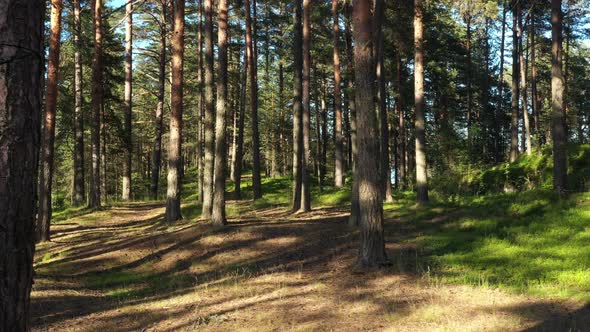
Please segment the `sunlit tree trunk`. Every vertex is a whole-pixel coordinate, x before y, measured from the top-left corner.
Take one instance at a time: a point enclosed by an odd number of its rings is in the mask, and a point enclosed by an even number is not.
[[[244,47],[243,64],[241,80],[240,105],[238,123],[238,136],[237,141],[236,156],[234,159],[234,165],[233,167],[234,171],[232,176],[234,180],[234,191],[235,199],[241,199],[241,178],[243,158],[243,150],[246,104],[247,84],[248,69],[249,71],[247,56],[247,46],[244,42]]]
[[[72,205],[77,206],[82,205],[85,200],[85,174],[84,129],[84,119],[82,106],[83,102],[83,93],[82,89],[83,79],[81,53],[81,37],[80,0],[73,0],[74,42],[74,67],[75,110],[74,135],[75,139],[74,148],[74,173],[73,186]]]
[[[551,14],[552,36],[552,73],[551,77],[552,99],[552,113],[551,117],[552,121],[553,157],[554,164],[553,175],[554,177],[553,182],[555,191],[560,194],[564,194],[567,188],[567,160],[566,151],[567,135],[564,121],[565,117],[564,110],[564,78],[562,70],[562,54],[563,52],[562,39],[562,28],[563,15],[561,9],[562,0],[551,0],[552,9]]]
[[[342,110],[341,87],[340,59],[339,48],[339,25],[338,4],[338,0],[332,0],[333,30],[333,55],[334,77],[334,125],[335,147],[335,164],[334,183],[335,187],[339,188],[343,186],[345,178],[344,175],[344,164],[343,147],[344,139],[342,133]]]
[[[507,7],[506,0],[503,0],[502,5],[502,19],[500,51],[499,81],[498,84],[498,99],[495,113],[494,114],[495,119],[494,130],[495,130],[494,137],[495,160],[498,164],[503,158],[503,150],[504,152],[503,143],[502,126],[499,121],[504,113],[504,61],[505,47],[506,25],[506,18],[508,9]]]
[[[0,291],[0,331],[20,332],[29,331],[30,305],[30,293],[33,280],[33,259],[35,251],[35,217],[37,198],[37,177],[40,139],[43,74],[44,65],[43,46],[45,1],[29,0],[0,0],[0,89]]]
[[[294,27],[293,50],[293,105],[293,200],[292,205],[293,211],[298,211],[301,207],[302,171],[303,134],[302,119],[302,68],[303,64],[302,39],[302,0],[296,0],[294,6]]]
[[[181,179],[182,158],[181,158],[183,98],[183,71],[184,49],[184,13],[185,5],[184,0],[174,0],[173,5],[173,32],[171,40],[172,51],[171,74],[172,78],[171,83],[171,103],[170,132],[168,158],[168,173],[167,180],[168,184],[167,193],[166,216],[167,222],[173,222],[182,219],[180,201],[180,195],[182,186]]]
[[[102,99],[103,98],[102,51],[103,43],[102,20],[102,0],[92,0],[94,37],[94,52],[92,64],[92,98],[91,105],[92,109],[91,124],[91,156],[92,160],[91,165],[90,190],[89,197],[89,207],[98,209],[101,205],[101,187],[100,160],[100,141],[101,135],[100,131]]]
[[[519,15],[518,11],[518,7],[514,1],[512,2],[513,11],[512,13],[513,17],[513,46],[512,57],[513,61],[512,68],[512,94],[511,117],[511,133],[510,156],[510,161],[513,162],[518,158],[518,145],[519,103],[519,52],[518,19]]]
[[[415,0],[414,31],[415,57],[414,66],[415,120],[415,125],[416,147],[415,147],[417,200],[419,204],[427,204],[429,200],[428,194],[427,175],[426,144],[424,106],[425,106],[424,93],[424,68],[423,21],[424,13],[423,0]]]
[[[158,101],[155,116],[155,136],[153,145],[152,158],[151,187],[150,185],[151,196],[154,200],[158,199],[159,184],[161,165],[163,124],[163,120],[166,74],[166,35],[167,33],[166,22],[167,0],[161,0],[160,27],[159,63],[158,88]]]
[[[132,86],[133,82],[132,67],[133,30],[133,4],[130,0],[126,5],[125,42],[125,87],[124,92],[125,114],[124,142],[125,148],[125,157],[123,170],[122,187],[122,200],[127,201],[131,200],[131,166],[133,146],[132,145]]]
[[[303,145],[301,173],[302,182],[301,191],[301,201],[300,212],[306,212],[311,210],[311,205],[310,182],[309,178],[311,157],[310,102],[310,88],[311,58],[310,50],[311,44],[311,25],[310,20],[311,0],[303,0],[303,26],[302,30],[303,42],[303,61],[302,84],[302,123]]]
[[[361,241],[358,264],[362,266],[372,267],[382,265],[386,260],[383,227],[383,214],[382,189],[379,172],[379,158],[375,158],[379,153],[379,132],[374,100],[375,62],[373,50],[373,29],[370,0],[353,0],[353,7],[355,77],[356,88],[355,98],[357,110],[358,139],[357,166],[355,170],[354,180],[358,185],[359,197]]]
[[[62,0],[51,0],[51,7],[49,53],[47,76],[47,85],[46,90],[44,122],[42,140],[42,168],[40,174],[39,207],[37,221],[37,241],[50,241],[50,224],[52,212],[52,191],[51,193],[54,167],[54,155],[55,125],[58,91],[58,77],[60,53],[61,40]]]
[[[252,180],[253,198],[257,199],[262,197],[260,173],[260,147],[258,127],[258,99],[257,68],[257,58],[255,42],[256,37],[252,30],[256,22],[251,16],[250,0],[245,0],[244,2],[246,14],[246,39],[248,59],[248,64],[250,83],[250,106],[252,133],[252,143],[253,171]],[[254,3],[254,11],[256,7]]]
[[[530,50],[531,58],[531,71],[532,69],[531,85],[533,120],[533,126],[535,138],[535,144],[539,146],[541,141],[540,124],[540,114],[541,108],[539,95],[537,87],[538,79],[538,75],[536,53],[536,36],[535,15],[533,12],[531,15],[531,31],[530,35],[531,41],[531,46]]]
[[[218,0],[218,67],[216,117],[215,132],[214,193],[212,215],[212,223],[215,225],[226,225],[225,204],[226,157],[226,129],[227,99],[228,94],[227,87],[227,77],[228,57],[227,53],[228,33],[228,13],[227,0]]]
[[[527,155],[532,155],[532,147],[529,116],[528,109],[527,77],[527,65],[525,60],[524,39],[523,20],[522,15],[522,11],[519,7],[518,29],[519,41],[520,84],[520,91],[522,99],[523,120],[524,130],[523,132],[524,136],[524,141]],[[520,7],[520,3],[518,6]]]
[[[204,0],[204,12],[205,20],[204,31],[205,53],[204,81],[205,101],[204,128],[204,147],[203,192],[202,218],[206,219],[210,219],[212,214],[213,194],[214,151],[214,97],[213,93],[214,83],[214,60],[213,37],[213,0]]]

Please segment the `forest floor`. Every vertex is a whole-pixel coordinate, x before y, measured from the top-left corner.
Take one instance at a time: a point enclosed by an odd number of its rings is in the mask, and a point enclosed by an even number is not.
[[[38,245],[35,262],[36,277],[32,297],[33,331],[324,331],[382,331],[590,331],[590,284],[588,274],[590,258],[590,195],[581,194],[565,202],[554,203],[550,194],[533,193],[522,196],[501,196],[462,203],[436,203],[427,208],[414,207],[411,197],[396,197],[396,203],[385,206],[387,251],[393,265],[383,269],[361,273],[352,269],[357,254],[358,232],[347,226],[349,208],[337,202],[327,203],[309,213],[292,215],[283,204],[257,206],[250,201],[228,201],[229,226],[217,229],[190,216],[198,213],[198,206],[184,206],[186,220],[170,225],[163,221],[164,206],[156,203],[119,204],[97,212],[81,210],[67,217],[57,218],[52,230],[52,242]],[[575,229],[570,238],[556,224]]]

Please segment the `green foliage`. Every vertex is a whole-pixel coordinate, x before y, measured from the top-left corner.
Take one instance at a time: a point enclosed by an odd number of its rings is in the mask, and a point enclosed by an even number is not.
[[[590,299],[590,277],[587,270],[590,263],[590,248],[587,243],[590,238],[590,193],[577,194],[566,200],[560,200],[553,192],[536,190],[517,194],[513,193],[464,198],[458,205],[450,205],[427,208],[431,211],[443,207],[441,222],[433,224],[431,216],[411,217],[405,221],[411,223],[418,229],[418,238],[408,238],[407,242],[418,245],[419,260],[417,268],[432,278],[447,282],[498,287],[514,291],[559,298],[572,297],[585,300]],[[402,216],[412,210],[406,206],[392,212],[397,216]]]
[[[517,161],[511,163],[505,163],[489,168],[479,167],[475,165],[460,165],[449,171],[443,175],[434,177],[431,183],[434,189],[446,195],[481,194],[500,192],[510,192],[534,189],[548,189],[552,188],[553,171],[552,146],[546,146],[540,151],[536,151],[531,155],[521,155]],[[588,190],[590,178],[590,145],[569,145],[568,150],[568,182],[569,190],[576,192]]]

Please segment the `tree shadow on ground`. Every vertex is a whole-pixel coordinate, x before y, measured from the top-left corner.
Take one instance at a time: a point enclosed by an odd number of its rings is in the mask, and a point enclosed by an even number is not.
[[[358,231],[347,227],[348,213],[346,208],[317,209],[308,214],[293,215],[283,208],[268,208],[234,217],[226,228],[215,228],[208,224],[185,221],[173,225],[161,224],[162,216],[138,217],[126,227],[100,227],[101,222],[65,234],[59,225],[53,229],[59,240],[38,252],[41,257],[49,253],[55,257],[44,262],[37,259],[38,279],[32,301],[34,327],[66,330],[89,318],[84,330],[141,330],[168,331],[201,329],[224,330],[247,323],[254,329],[261,326],[298,325],[314,328],[347,326],[346,330],[379,329],[402,322],[424,308],[436,307],[441,299],[459,297],[452,291],[433,289],[430,273],[436,272],[454,282],[457,271],[433,270],[442,266],[436,259],[448,255],[466,255],[484,248],[489,238],[514,240],[509,230],[513,227],[529,227],[532,223],[522,216],[544,219],[551,212],[545,199],[518,213],[514,212],[509,198],[485,201],[471,209],[436,205],[426,208],[418,208],[407,205],[391,208],[386,226],[387,253],[394,263],[391,267],[361,275],[351,274],[357,252]],[[544,331],[568,322],[569,317],[559,314],[568,310],[558,301],[541,301],[533,299],[533,303],[522,303],[493,307],[529,322],[539,322],[532,331]],[[442,262],[465,269],[477,269],[481,263],[490,266],[509,266],[513,271],[498,272],[501,278],[519,270],[503,256],[493,260],[492,253],[478,257],[467,256],[463,260]],[[574,313],[573,327],[588,322],[588,307]],[[437,324],[445,312],[434,315],[428,311],[429,324]],[[534,270],[535,261],[516,263],[525,265],[523,269]],[[556,272],[556,267],[534,273]],[[488,224],[491,210],[496,219]],[[89,233],[93,234],[91,241],[84,243]],[[134,211],[137,205],[122,208]],[[478,304],[486,312],[486,306]]]

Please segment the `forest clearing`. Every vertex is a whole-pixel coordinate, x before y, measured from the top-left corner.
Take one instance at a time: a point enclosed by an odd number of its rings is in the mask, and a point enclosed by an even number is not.
[[[318,207],[308,213],[292,216],[286,203],[288,180],[276,179],[262,184],[275,187],[278,205],[266,204],[253,209],[248,202],[228,201],[228,227],[213,229],[205,223],[189,219],[172,225],[163,222],[164,207],[157,203],[133,203],[117,205],[99,212],[71,211],[74,217],[56,222],[52,242],[39,245],[35,267],[38,275],[32,293],[33,331],[264,331],[277,329],[299,331],[319,330],[452,331],[585,331],[590,323],[590,309],[585,304],[590,295],[590,278],[584,269],[590,253],[577,251],[590,235],[590,194],[577,195],[560,204],[552,203],[552,193],[534,192],[521,197],[511,194],[499,195],[475,202],[433,204],[427,208],[416,207],[411,195],[396,197],[396,203],[385,205],[385,227],[386,249],[391,265],[371,273],[351,272],[357,253],[358,233],[347,228],[348,208],[341,205],[350,193],[326,193],[318,198]],[[198,216],[199,206],[184,206],[185,216]],[[558,242],[570,232],[576,234],[577,241],[569,244]],[[576,225],[562,225],[561,220],[569,220]]]
[[[0,332],[59,331],[590,331],[590,0],[31,0],[0,0]]]

